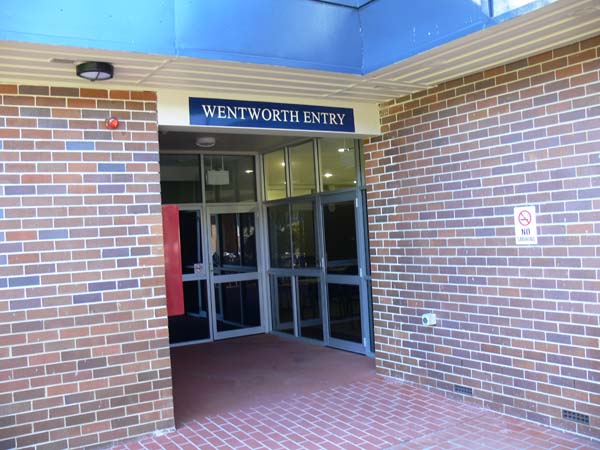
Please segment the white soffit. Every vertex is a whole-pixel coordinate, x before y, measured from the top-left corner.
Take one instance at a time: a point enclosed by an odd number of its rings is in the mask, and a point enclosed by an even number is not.
[[[449,80],[514,61],[600,34],[600,2],[596,0],[559,0],[550,5],[404,60],[363,76],[339,73],[224,61],[67,47],[24,43],[11,41],[0,41],[0,80],[7,82],[93,87],[98,88],[171,89],[187,91],[208,91],[231,97],[237,95],[296,97],[315,100],[326,99],[332,102],[382,102],[427,88]],[[86,60],[100,60],[114,63],[116,76],[112,81],[89,83],[75,77],[75,64]]]

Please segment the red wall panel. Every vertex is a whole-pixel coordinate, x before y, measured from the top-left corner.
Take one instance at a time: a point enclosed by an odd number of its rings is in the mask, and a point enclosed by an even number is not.
[[[163,232],[165,263],[165,273],[167,305],[168,316],[184,315],[184,304],[182,275],[181,252],[179,218],[179,208],[175,205],[162,205]]]

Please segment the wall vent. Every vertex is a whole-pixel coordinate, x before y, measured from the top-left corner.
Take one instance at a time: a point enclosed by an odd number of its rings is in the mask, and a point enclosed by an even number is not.
[[[468,395],[472,396],[473,394],[472,388],[460,385],[454,385],[454,392],[465,395]]]
[[[59,58],[52,58],[48,61],[51,63],[58,64],[72,64],[74,65],[76,61],[71,59]]]
[[[566,410],[562,410],[562,415],[563,419],[569,420],[578,423],[588,425],[590,424],[590,419],[589,415],[584,414],[573,411]]]

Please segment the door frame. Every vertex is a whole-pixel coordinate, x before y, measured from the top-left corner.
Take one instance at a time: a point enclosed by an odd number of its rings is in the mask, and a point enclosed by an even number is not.
[[[318,215],[319,225],[318,230],[321,253],[322,279],[321,290],[324,324],[325,344],[335,348],[369,355],[371,346],[371,338],[369,326],[369,311],[366,272],[365,236],[362,201],[357,190],[352,191],[338,192],[329,194],[325,193],[321,195],[318,204]],[[354,202],[354,212],[358,275],[327,274],[327,262],[323,208],[329,204],[349,201]],[[352,285],[358,286],[360,302],[361,326],[362,342],[358,343],[331,337],[329,309],[329,296],[328,287],[329,283],[334,284]]]
[[[264,245],[262,245],[261,221],[260,209],[257,203],[242,203],[206,205],[204,218],[206,225],[204,229],[206,246],[205,255],[208,266],[208,279],[207,286],[209,301],[212,310],[211,319],[211,335],[213,341],[262,333],[266,333],[266,309],[265,264]],[[215,275],[212,256],[211,216],[221,214],[234,214],[236,213],[253,213],[255,220],[255,235],[257,263],[257,271],[237,274]],[[216,302],[215,288],[217,284],[250,280],[258,280],[258,290],[260,326],[226,331],[218,331],[217,325]]]

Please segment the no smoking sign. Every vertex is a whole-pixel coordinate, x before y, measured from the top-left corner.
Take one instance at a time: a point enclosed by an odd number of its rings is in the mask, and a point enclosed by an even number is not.
[[[531,206],[525,206],[523,207],[514,207],[514,214],[515,236],[517,246],[518,245],[524,245],[537,244],[537,235],[536,216],[535,207]]]

